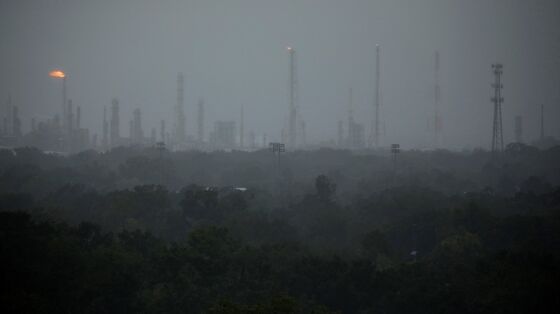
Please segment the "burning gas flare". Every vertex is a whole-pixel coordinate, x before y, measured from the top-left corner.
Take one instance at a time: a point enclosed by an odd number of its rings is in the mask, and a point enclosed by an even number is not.
[[[63,71],[59,70],[54,70],[49,73],[50,78],[51,77],[56,78],[65,78],[66,76],[66,75]]]

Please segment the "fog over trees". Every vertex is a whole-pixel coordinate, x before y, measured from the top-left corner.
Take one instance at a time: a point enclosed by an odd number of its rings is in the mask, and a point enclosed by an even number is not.
[[[259,0],[171,1],[0,0],[0,203],[0,313],[206,313],[211,314],[396,313],[549,313],[559,306],[557,285],[560,280],[560,57],[560,3],[552,0],[525,1]]]

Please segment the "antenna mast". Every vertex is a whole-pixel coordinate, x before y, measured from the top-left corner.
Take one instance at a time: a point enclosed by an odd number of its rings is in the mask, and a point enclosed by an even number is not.
[[[502,92],[503,86],[501,81],[503,72],[503,65],[498,63],[492,65],[493,72],[495,77],[495,83],[491,85],[494,89],[494,96],[490,99],[494,104],[493,132],[492,141],[492,153],[501,152],[503,151],[503,140],[502,117],[502,104],[504,100],[502,96]]]

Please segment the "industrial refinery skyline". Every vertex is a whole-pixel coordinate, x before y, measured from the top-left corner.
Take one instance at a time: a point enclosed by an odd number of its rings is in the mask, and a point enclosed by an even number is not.
[[[451,149],[478,148],[490,149],[493,117],[491,64],[504,64],[503,136],[505,144],[516,140],[518,125],[522,125],[524,142],[541,137],[541,104],[546,108],[545,134],[558,137],[560,109],[560,43],[560,5],[553,1],[527,3],[522,1],[470,2],[428,0],[411,2],[377,1],[313,1],[283,2],[242,0],[212,3],[197,1],[167,1],[157,4],[146,1],[89,2],[85,1],[58,1],[47,6],[36,0],[0,3],[1,38],[5,44],[0,60],[7,74],[0,78],[0,101],[4,113],[8,98],[17,108],[23,134],[29,132],[34,124],[52,119],[57,112],[62,126],[67,120],[61,98],[61,84],[65,85],[67,96],[81,112],[81,128],[88,129],[91,139],[96,133],[98,146],[102,141],[104,125],[103,111],[109,120],[112,99],[118,99],[121,118],[119,130],[123,137],[128,137],[130,121],[141,112],[142,138],[160,137],[162,120],[174,142],[208,141],[220,122],[235,121],[235,142],[277,141],[285,142],[304,141],[310,147],[327,146],[349,148],[387,146],[399,142],[404,148],[421,149],[438,147]],[[352,89],[353,123],[348,122],[348,89]],[[60,80],[47,76],[53,70],[64,71],[67,76]]]

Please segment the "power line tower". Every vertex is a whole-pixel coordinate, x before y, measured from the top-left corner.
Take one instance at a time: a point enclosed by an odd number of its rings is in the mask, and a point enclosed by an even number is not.
[[[376,44],[376,61],[375,84],[374,115],[369,142],[369,146],[372,147],[379,148],[380,144],[379,138],[380,136],[380,75],[380,46]]]
[[[289,141],[288,145],[290,149],[295,149],[297,144],[297,118],[296,95],[295,58],[295,50],[291,47],[286,47],[289,54],[289,124],[288,139]]]
[[[501,81],[503,72],[503,65],[498,63],[492,65],[493,72],[495,77],[495,82],[491,85],[494,89],[494,95],[491,99],[494,105],[493,133],[492,138],[492,153],[501,152],[503,151],[503,140],[502,117],[502,104],[504,100],[502,96],[502,92],[503,86]]]

